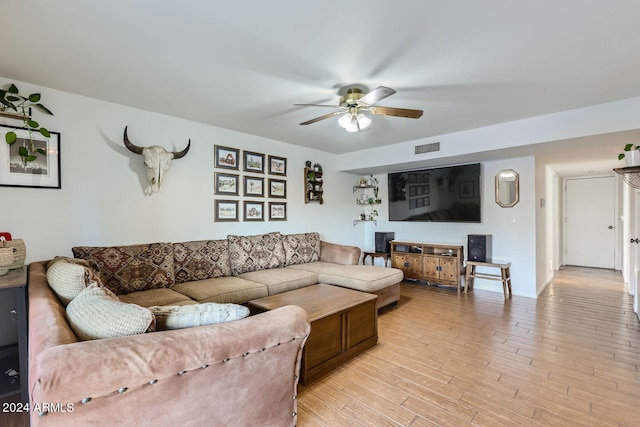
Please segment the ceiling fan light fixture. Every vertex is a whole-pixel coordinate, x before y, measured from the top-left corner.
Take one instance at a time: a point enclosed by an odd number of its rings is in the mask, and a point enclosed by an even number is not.
[[[345,129],[346,129],[350,126],[352,119],[352,114],[348,112],[344,114],[338,119],[338,121],[339,125]]]

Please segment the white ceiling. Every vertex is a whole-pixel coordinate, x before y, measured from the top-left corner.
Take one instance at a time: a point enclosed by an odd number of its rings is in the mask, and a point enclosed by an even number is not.
[[[636,0],[429,0],[309,1],[291,0],[217,2],[213,1],[125,0],[97,1],[4,0],[0,5],[1,45],[0,76],[188,119],[259,136],[335,153],[351,152],[632,97],[640,96],[640,2]],[[425,110],[421,120],[375,116],[372,131],[351,135],[340,128],[334,118],[303,127],[298,123],[331,112],[317,107],[293,107],[293,103],[337,103],[341,86],[358,83],[372,89],[382,84],[398,90],[396,94],[382,101],[381,105]],[[580,174],[606,160],[609,171],[621,144],[640,138],[640,133],[625,133],[571,142],[579,146]],[[544,151],[562,174],[573,174],[559,143],[528,148]]]

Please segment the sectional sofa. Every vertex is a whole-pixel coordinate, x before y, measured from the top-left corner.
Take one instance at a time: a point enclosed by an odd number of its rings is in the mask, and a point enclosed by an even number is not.
[[[67,317],[65,301],[54,292],[47,279],[47,261],[31,263],[28,270],[29,308],[29,390],[32,426],[93,425],[246,425],[283,426],[296,424],[296,391],[302,348],[311,329],[305,313],[300,307],[290,306],[226,323],[85,341],[79,339]],[[244,304],[251,300],[319,283],[348,287],[378,295],[378,307],[396,303],[399,298],[399,285],[404,275],[397,269],[359,265],[360,248],[321,241],[318,233],[282,234],[276,232],[253,236],[230,236],[226,239],[104,247],[72,247],[75,258],[84,260],[98,280],[124,303],[132,303],[142,307],[162,306],[181,307],[205,303]]]

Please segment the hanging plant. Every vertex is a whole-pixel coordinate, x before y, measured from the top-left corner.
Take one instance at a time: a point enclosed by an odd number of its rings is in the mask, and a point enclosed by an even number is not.
[[[7,90],[0,89],[0,111],[5,113],[10,112],[14,112],[16,118],[21,119],[28,132],[29,141],[19,148],[19,154],[21,157],[24,165],[35,160],[38,154],[47,156],[45,150],[41,148],[36,148],[33,138],[33,133],[37,132],[46,138],[50,138],[50,132],[36,121],[31,118],[29,109],[34,108],[41,112],[50,115],[54,114],[46,107],[40,103],[41,93],[33,93],[26,97],[20,94],[16,84],[11,84]],[[7,144],[12,145],[19,139],[14,131],[10,131],[5,134],[5,140]]]

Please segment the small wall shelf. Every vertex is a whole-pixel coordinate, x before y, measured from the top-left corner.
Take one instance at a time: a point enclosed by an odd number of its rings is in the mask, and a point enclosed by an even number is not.
[[[353,220],[353,226],[357,225],[360,222],[373,222],[377,227],[377,220],[364,219],[366,220],[356,219],[358,220]]]
[[[363,185],[365,186],[359,185],[355,185],[357,186],[353,186],[353,192],[357,191],[359,189],[367,189],[374,188],[374,186],[372,185]]]
[[[617,173],[622,175],[625,182],[630,186],[634,188],[640,188],[640,166],[631,166],[627,167],[624,167],[612,169]]]
[[[304,182],[305,200],[305,204],[312,203],[316,203],[323,204],[323,183],[322,178],[323,172],[314,170],[314,169],[305,167],[304,172]]]

